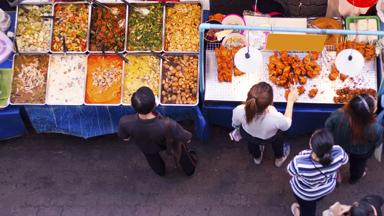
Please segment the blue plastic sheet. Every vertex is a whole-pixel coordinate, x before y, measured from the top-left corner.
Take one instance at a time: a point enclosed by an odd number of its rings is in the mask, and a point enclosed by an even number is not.
[[[109,134],[117,133],[119,119],[124,115],[133,114],[134,110],[130,107],[124,106],[25,106],[26,111],[35,130],[39,133],[61,133],[86,138],[94,137]],[[168,107],[160,106],[156,110],[163,115],[171,117],[177,121],[190,120],[194,120],[195,131],[196,138],[203,139],[206,135],[206,122],[198,107]]]
[[[16,137],[24,135],[26,131],[25,127],[20,115],[19,111],[19,107],[8,107],[0,110],[0,140],[13,138]]]

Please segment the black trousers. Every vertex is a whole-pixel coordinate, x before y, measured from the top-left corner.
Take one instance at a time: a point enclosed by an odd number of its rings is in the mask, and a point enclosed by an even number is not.
[[[316,212],[317,202],[323,198],[321,198],[313,201],[309,201],[301,199],[301,198],[294,194],[295,197],[300,206],[300,216],[316,216]]]
[[[194,174],[196,166],[197,161],[197,157],[195,153],[190,152],[186,147],[186,145],[182,144],[181,149],[181,153],[179,161],[179,164],[183,171],[187,176],[191,176]],[[156,174],[160,176],[165,176],[166,171],[166,167],[164,161],[159,153],[154,153],[156,154],[144,154],[146,158],[149,165]]]
[[[260,149],[260,145],[264,145],[271,144],[273,149],[275,158],[280,158],[284,156],[284,148],[283,150],[284,144],[284,135],[283,131],[279,131],[272,137],[266,140],[254,137],[249,134],[241,127],[240,126],[240,131],[241,135],[246,141],[248,145],[248,150],[251,155],[255,158],[259,158],[261,155]]]
[[[165,164],[162,158],[159,153],[154,153],[156,154],[144,154],[149,165],[156,174],[160,176],[165,176]]]
[[[355,183],[357,181],[362,177],[364,172],[365,172],[366,166],[368,160],[372,155],[372,153],[367,153],[369,154],[359,155],[353,154],[349,154],[350,174],[350,181],[351,183]]]

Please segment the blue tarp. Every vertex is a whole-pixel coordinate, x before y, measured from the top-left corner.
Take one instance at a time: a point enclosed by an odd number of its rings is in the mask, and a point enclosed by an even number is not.
[[[86,138],[116,133],[118,125],[119,119],[124,115],[135,113],[131,107],[123,106],[41,106],[25,106],[26,111],[35,130],[39,133],[61,133]],[[206,136],[206,122],[198,107],[166,107],[160,106],[156,110],[163,115],[171,117],[177,121],[190,120],[194,120],[195,132],[196,137],[201,139]]]

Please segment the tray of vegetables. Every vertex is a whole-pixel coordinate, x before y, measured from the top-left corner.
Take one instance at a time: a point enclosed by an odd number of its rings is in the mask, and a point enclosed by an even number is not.
[[[201,22],[202,18],[202,14],[201,5],[198,3],[166,3],[165,28],[165,44],[164,44],[166,52],[198,52],[199,48],[199,26]]]
[[[90,15],[90,8],[88,3],[54,3],[54,22],[53,27],[52,38],[51,51],[54,53],[60,52],[85,53],[88,49],[87,43]]]
[[[107,7],[101,7],[96,4],[92,4],[91,14],[90,37],[88,41],[89,43],[89,51],[94,52],[112,52],[116,51],[121,52],[125,51],[126,29],[127,22],[126,6],[125,4],[117,3],[110,3],[108,4],[103,4]]]
[[[52,4],[22,4],[17,7],[16,28],[16,39],[18,47],[18,51],[21,53],[47,53],[50,49],[51,38],[52,24]]]
[[[159,52],[163,50],[163,34],[164,12],[164,7],[162,4],[154,3],[136,3],[128,5],[128,38],[127,51],[157,51]]]

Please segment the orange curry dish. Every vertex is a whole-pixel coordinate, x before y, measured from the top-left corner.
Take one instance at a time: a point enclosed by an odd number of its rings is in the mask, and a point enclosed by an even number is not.
[[[89,104],[119,104],[121,100],[122,70],[123,62],[121,58],[117,56],[113,55],[90,55],[88,58],[87,81],[86,86],[86,91],[85,102]]]

